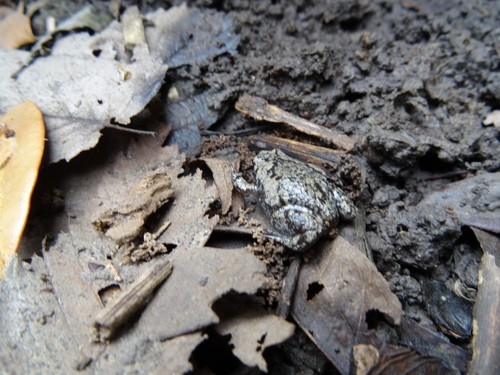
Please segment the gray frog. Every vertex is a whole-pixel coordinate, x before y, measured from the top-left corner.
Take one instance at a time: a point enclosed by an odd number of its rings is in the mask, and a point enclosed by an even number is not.
[[[269,151],[262,151],[253,159],[255,178],[255,184],[250,184],[233,170],[232,177],[234,186],[243,193],[252,193],[258,195],[258,201],[276,231],[265,236],[273,239],[293,250],[299,252],[306,250],[338,223],[339,218],[351,220],[355,217],[356,209],[352,202],[343,191],[332,184],[325,173],[321,169],[292,158],[277,149]]]

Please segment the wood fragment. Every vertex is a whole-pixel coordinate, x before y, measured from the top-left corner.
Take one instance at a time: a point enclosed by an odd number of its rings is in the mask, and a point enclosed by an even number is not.
[[[145,303],[156,288],[168,278],[172,271],[173,267],[169,260],[167,262],[155,265],[149,272],[145,274],[129,286],[119,297],[104,308],[97,316],[94,323],[94,327],[96,335],[96,341],[104,342],[110,339],[119,327],[129,320]]]
[[[300,117],[283,110],[276,106],[269,104],[265,99],[244,94],[240,97],[235,105],[236,109],[245,115],[249,116],[259,121],[266,121],[274,123],[283,123],[288,125],[299,131],[322,139],[333,144],[338,148],[349,152],[355,147],[355,142],[351,137],[335,132],[329,129],[311,122]]]
[[[260,149],[272,150],[277,148],[286,150],[287,154],[307,162],[311,162],[319,165],[326,162],[336,165],[341,163],[340,155],[346,155],[344,151],[335,150],[328,148],[313,145],[270,135],[263,136],[249,136],[247,138],[252,145]]]

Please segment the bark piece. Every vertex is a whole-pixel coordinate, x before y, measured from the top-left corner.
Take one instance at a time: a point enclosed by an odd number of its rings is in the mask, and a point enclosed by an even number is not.
[[[259,121],[266,121],[276,123],[283,123],[289,125],[297,130],[324,140],[331,143],[341,150],[350,151],[355,147],[355,141],[351,138],[345,135],[337,133],[327,128],[320,126],[302,118],[285,111],[276,106],[269,104],[265,99],[244,94],[240,97],[235,105],[236,109],[244,114],[253,118]]]
[[[98,341],[104,341],[110,339],[115,332],[121,326],[141,308],[150,297],[154,290],[170,276],[173,267],[170,262],[157,264],[148,272],[143,275],[128,287],[128,289],[121,294],[101,311],[98,315],[95,320],[94,326],[96,330]]]

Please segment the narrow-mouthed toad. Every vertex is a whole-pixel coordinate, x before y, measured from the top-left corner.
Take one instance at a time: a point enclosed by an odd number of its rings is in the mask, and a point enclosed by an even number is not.
[[[233,170],[232,177],[234,186],[243,193],[252,193],[258,195],[258,201],[276,231],[265,236],[271,238],[297,252],[302,252],[308,248],[337,224],[340,218],[350,220],[354,218],[356,211],[355,206],[342,190],[331,183],[325,172],[318,168],[290,157],[279,150],[262,151],[253,159],[255,178],[255,184],[250,184]]]

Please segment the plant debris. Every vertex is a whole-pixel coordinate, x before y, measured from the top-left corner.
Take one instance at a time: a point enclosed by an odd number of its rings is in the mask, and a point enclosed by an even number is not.
[[[16,252],[25,226],[30,208],[31,196],[36,182],[45,144],[45,130],[42,115],[38,108],[31,102],[27,102],[10,109],[5,115],[0,118],[0,151],[3,155],[0,165],[0,279],[12,254]]]

